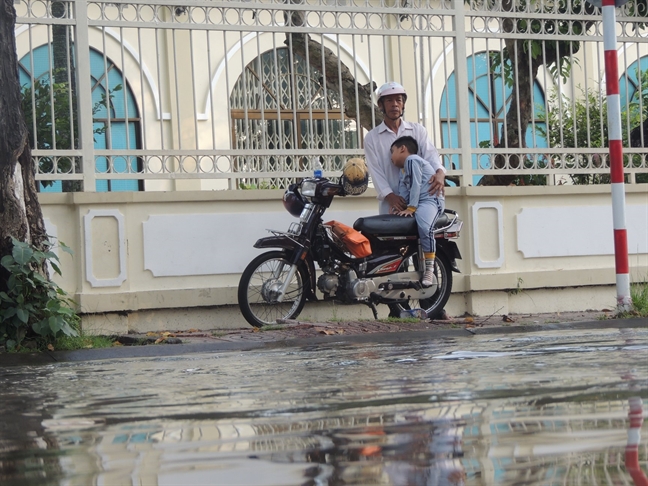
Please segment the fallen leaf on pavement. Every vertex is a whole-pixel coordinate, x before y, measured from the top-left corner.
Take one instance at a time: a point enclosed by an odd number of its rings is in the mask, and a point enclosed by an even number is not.
[[[52,344],[48,344],[47,347],[48,350],[50,351],[54,351],[54,346]]]
[[[111,345],[116,346],[122,346],[122,343],[118,341],[116,341]]]

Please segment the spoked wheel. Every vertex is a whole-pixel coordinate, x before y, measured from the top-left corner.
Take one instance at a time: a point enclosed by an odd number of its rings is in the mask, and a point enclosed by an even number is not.
[[[428,317],[433,319],[439,317],[451,294],[453,277],[449,261],[443,253],[437,252],[435,260],[435,273],[437,280],[436,292],[429,299],[415,300],[411,300],[406,304],[396,304],[401,310],[406,310],[420,308],[425,310]],[[414,267],[418,269],[417,259],[413,258]]]
[[[299,267],[292,277],[281,302],[278,301],[279,292],[289,274],[291,265],[283,251],[271,251],[258,256],[247,266],[240,279],[238,290],[238,301],[241,312],[248,323],[255,327],[262,327],[267,325],[276,324],[277,319],[292,319],[299,315],[304,306],[306,298],[304,285],[306,281],[303,268]]]

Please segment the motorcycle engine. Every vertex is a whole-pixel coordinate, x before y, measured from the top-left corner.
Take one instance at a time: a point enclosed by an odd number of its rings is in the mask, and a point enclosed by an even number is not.
[[[365,300],[369,298],[372,292],[375,292],[376,288],[375,282],[371,279],[358,279],[355,271],[351,270],[348,273],[347,295],[354,300]]]
[[[335,295],[339,285],[339,279],[337,275],[333,274],[323,274],[318,278],[317,285],[320,291],[326,296],[333,296]]]

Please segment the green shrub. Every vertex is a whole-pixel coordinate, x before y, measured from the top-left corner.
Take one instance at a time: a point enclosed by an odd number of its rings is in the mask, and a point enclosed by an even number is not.
[[[631,297],[634,310],[638,315],[644,317],[648,317],[648,282],[645,281],[640,283],[635,283],[631,285]]]
[[[42,270],[48,263],[57,274],[62,274],[57,264],[59,260],[56,254],[51,251],[52,243],[46,239],[43,251],[12,237],[13,246],[11,255],[4,256],[0,263],[10,274],[7,283],[7,291],[0,292],[0,345],[5,345],[8,350],[16,349],[27,338],[34,338],[43,344],[54,341],[63,335],[72,336],[78,335],[79,319],[75,309],[75,304],[59,286],[45,276]],[[70,249],[61,244],[63,250],[71,253]]]

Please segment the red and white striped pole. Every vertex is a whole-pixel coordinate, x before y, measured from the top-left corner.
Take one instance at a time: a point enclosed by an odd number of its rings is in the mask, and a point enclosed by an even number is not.
[[[602,12],[607,101],[608,132],[610,163],[615,259],[617,299],[617,306],[619,311],[629,311],[632,307],[630,288],[627,236],[625,210],[625,194],[623,164],[623,151],[621,123],[616,35],[616,25],[615,0],[602,0]],[[617,0],[617,4],[624,3]]]
[[[628,438],[625,453],[625,466],[634,481],[635,486],[648,486],[648,478],[644,472],[640,468],[638,456],[638,449],[640,441],[640,435],[643,418],[642,400],[638,397],[629,398],[629,412],[628,414],[630,425],[628,429]]]

